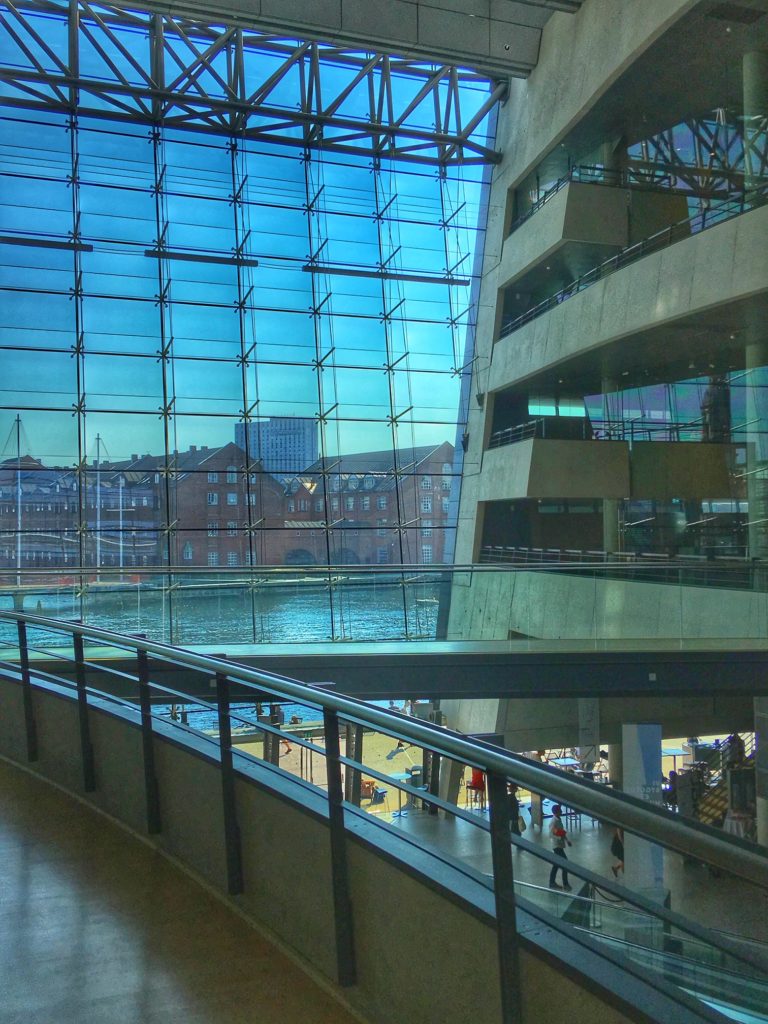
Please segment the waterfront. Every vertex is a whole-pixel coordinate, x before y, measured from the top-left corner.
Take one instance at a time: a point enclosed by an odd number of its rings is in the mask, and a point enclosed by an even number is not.
[[[323,586],[315,579],[297,579],[270,589],[251,582],[231,582],[220,586],[178,583],[160,587],[156,581],[113,589],[67,585],[24,589],[23,610],[61,619],[80,619],[90,625],[119,632],[145,635],[150,640],[185,645],[213,643],[305,643],[333,641],[366,641],[412,639],[436,639],[440,584],[435,581],[402,582],[398,580],[375,578],[365,582],[338,577]],[[14,590],[0,591],[0,609],[14,610]]]

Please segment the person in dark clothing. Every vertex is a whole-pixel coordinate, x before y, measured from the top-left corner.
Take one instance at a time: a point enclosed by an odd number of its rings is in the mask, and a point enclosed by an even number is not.
[[[617,826],[614,830],[610,849],[612,854],[618,862],[611,867],[614,877],[618,878],[619,872],[624,872],[624,836],[623,829]]]
[[[518,786],[514,783],[508,783],[507,790],[509,803],[510,829],[511,833],[520,836],[521,832],[519,827],[520,807],[519,800],[517,794]]]

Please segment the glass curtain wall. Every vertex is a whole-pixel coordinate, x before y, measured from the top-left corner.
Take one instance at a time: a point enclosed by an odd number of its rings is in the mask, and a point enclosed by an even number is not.
[[[485,193],[482,166],[373,157],[328,145],[321,149],[218,130],[198,130],[49,108],[55,103],[14,101],[0,112],[0,571],[9,589],[42,580],[82,586],[124,574],[140,584],[159,568],[168,603],[180,569],[208,576],[262,566],[439,564],[452,545],[451,492],[459,485],[455,443],[465,429],[458,412],[474,327],[473,264],[483,239]],[[41,17],[35,31],[55,49],[65,21]],[[299,94],[299,71],[283,80],[280,99],[288,109]],[[490,90],[474,83],[469,102],[477,110]],[[14,39],[0,28],[3,60],[9,61]],[[335,635],[325,622],[319,635]]]

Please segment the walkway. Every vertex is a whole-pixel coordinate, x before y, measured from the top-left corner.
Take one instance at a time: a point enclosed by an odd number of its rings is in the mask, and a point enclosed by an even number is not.
[[[0,1020],[5,1024],[215,1024],[279,1024],[310,1019],[314,1024],[353,1024],[357,1019],[242,920],[157,853],[72,798],[0,760]]]

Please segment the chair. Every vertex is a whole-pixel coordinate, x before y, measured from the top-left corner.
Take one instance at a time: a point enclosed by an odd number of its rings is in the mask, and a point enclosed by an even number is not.
[[[478,769],[473,767],[471,780],[466,785],[466,790],[469,795],[469,801],[470,805],[480,807],[483,811],[486,806],[486,782],[485,773]]]
[[[372,801],[376,787],[374,780],[365,780],[361,780],[361,798]]]
[[[374,787],[369,806],[372,806],[382,804],[386,806],[387,810],[389,810],[388,795],[388,790],[383,787]]]

